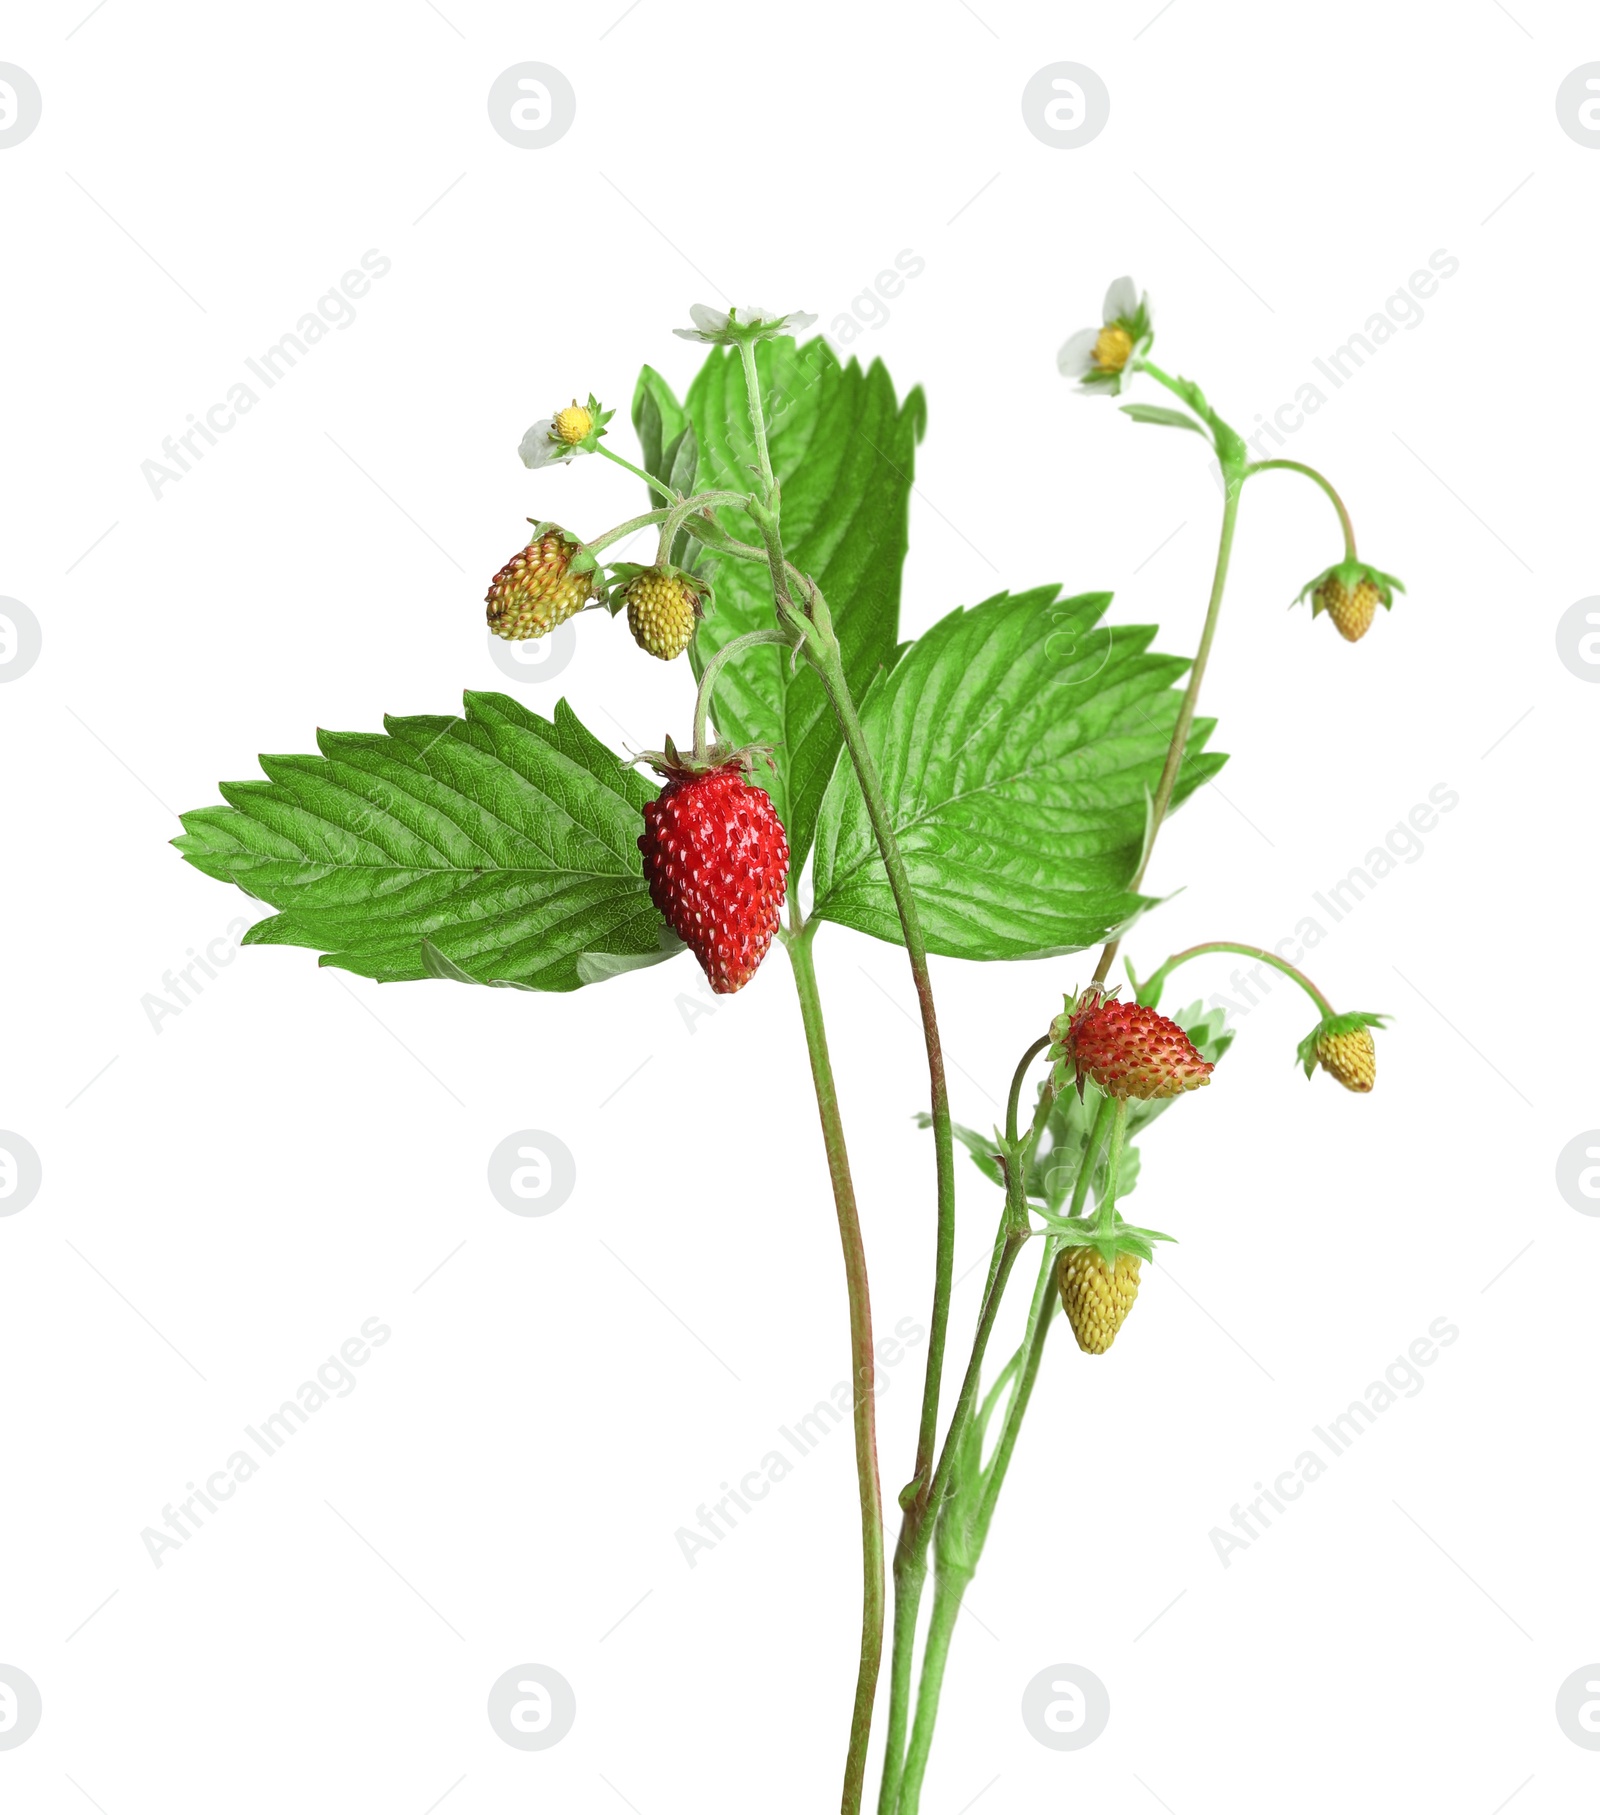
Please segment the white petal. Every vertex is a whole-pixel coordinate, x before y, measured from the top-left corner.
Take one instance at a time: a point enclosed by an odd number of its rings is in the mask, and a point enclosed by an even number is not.
[[[559,450],[557,445],[552,439],[553,419],[547,418],[532,425],[522,439],[518,451],[523,464],[530,469],[536,469],[547,464],[556,457]]]
[[[695,304],[690,307],[691,320],[706,335],[719,335],[728,327],[729,315],[727,311],[719,310],[703,304]]]
[[[785,325],[803,329],[813,325],[819,317],[814,313],[799,311],[793,311],[784,318]]]
[[[1139,299],[1138,292],[1131,276],[1122,276],[1112,282],[1106,294],[1103,306],[1103,320],[1108,323],[1124,318],[1132,317],[1137,311]]]
[[[1089,328],[1076,333],[1065,342],[1058,353],[1058,370],[1067,378],[1082,379],[1093,367],[1093,352],[1100,330]]]

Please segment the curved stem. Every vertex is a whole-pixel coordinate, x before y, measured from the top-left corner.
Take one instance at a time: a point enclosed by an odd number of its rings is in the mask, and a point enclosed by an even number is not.
[[[1051,1036],[1046,1034],[1034,1042],[1023,1055],[1014,1073],[1007,1105],[1007,1125],[1006,1130],[1008,1142],[1014,1147],[1018,1139],[1018,1119],[1020,1095],[1026,1074],[1034,1059],[1051,1044]]]
[[[765,628],[744,634],[730,641],[707,661],[700,678],[693,715],[693,755],[697,762],[705,762],[707,754],[706,734],[707,720],[715,682],[724,666],[736,655],[753,646],[776,643],[792,646],[790,637],[784,632],[773,628]]]
[[[746,494],[734,490],[716,489],[698,493],[677,501],[665,514],[658,543],[657,566],[668,565],[672,547],[688,518],[715,505],[729,503],[744,504]]]
[[[670,501],[677,501],[680,495],[673,488],[651,475],[643,469],[617,454],[601,443],[597,446],[596,451],[613,462],[644,481],[648,487]]]
[[[1213,581],[1202,633],[1162,769],[1153,805],[1150,831],[1138,869],[1128,885],[1130,892],[1138,889],[1147,870],[1156,837],[1171,802],[1216,631],[1230,561],[1242,481],[1225,470],[1225,501]],[[1103,983],[1110,972],[1120,941],[1113,938],[1103,949],[1093,980]]]
[[[623,537],[661,521],[667,513],[664,509],[642,514],[612,528],[599,537],[585,543],[584,547],[591,553],[596,553]]]
[[[1141,1001],[1146,991],[1158,992],[1168,975],[1180,965],[1195,957],[1211,953],[1229,953],[1251,957],[1276,969],[1296,982],[1311,998],[1326,1017],[1336,1012],[1330,1002],[1310,979],[1294,966],[1274,954],[1256,946],[1232,942],[1212,941],[1193,946],[1173,955],[1137,987]]]
[[[1308,465],[1297,461],[1278,458],[1255,462],[1244,469],[1243,477],[1247,478],[1259,473],[1274,470],[1292,471],[1309,479],[1321,489],[1333,504],[1339,518],[1345,546],[1345,559],[1353,561],[1357,559],[1356,539],[1351,517],[1340,495],[1324,475]]]
[[[787,944],[799,997],[838,1218],[848,1287],[856,1461],[862,1537],[863,1597],[859,1666],[841,1808],[849,1815],[861,1808],[874,1702],[881,1660],[886,1597],[884,1528],[876,1443],[873,1333],[865,1251],[811,952],[813,925],[805,925],[794,910],[792,935]]]

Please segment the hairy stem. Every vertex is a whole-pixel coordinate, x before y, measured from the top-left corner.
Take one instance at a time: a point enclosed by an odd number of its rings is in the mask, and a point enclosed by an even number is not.
[[[598,453],[644,481],[648,487],[669,501],[677,501],[680,495],[671,487],[611,450],[602,443],[595,449]]]
[[[1048,1237],[1020,1351],[1020,1373],[1006,1412],[993,1457],[985,1473],[983,1491],[974,1523],[971,1542],[973,1563],[981,1554],[1031,1396],[1055,1304],[1055,1269],[1060,1246]],[[1111,1098],[1102,1098],[1088,1139],[1069,1210],[1070,1217],[1080,1216],[1088,1197],[1097,1153],[1115,1111]]]
[[[1007,1139],[1014,1146],[1018,1139],[1018,1119],[1020,1096],[1027,1072],[1035,1058],[1051,1044],[1051,1036],[1047,1033],[1034,1042],[1022,1056],[1014,1073],[1007,1104]]]
[[[1138,994],[1141,1001],[1149,991],[1153,1003],[1168,975],[1180,965],[1196,957],[1213,953],[1230,953],[1253,958],[1274,968],[1294,981],[1306,992],[1326,1017],[1336,1012],[1327,998],[1305,974],[1275,954],[1255,946],[1235,942],[1212,941],[1195,945],[1169,957],[1158,969],[1138,985]]]
[[[1309,479],[1321,489],[1331,502],[1338,516],[1345,545],[1345,558],[1352,561],[1357,559],[1356,539],[1351,517],[1340,495],[1323,474],[1303,463],[1286,459],[1269,459],[1253,463],[1245,469],[1243,477],[1247,478],[1259,473],[1274,470],[1292,471]]]
[[[636,516],[618,525],[583,545],[591,553],[596,553],[622,538],[650,525],[661,522],[667,513],[664,508]]]
[[[1016,1258],[1031,1235],[1027,1211],[1027,1170],[1051,1110],[1052,1092],[1042,1089],[1026,1144],[1018,1145],[1017,1116],[1021,1087],[1030,1064],[1051,1042],[1047,1035],[1029,1047],[1016,1069],[1008,1105],[1006,1200],[970,1358],[933,1480],[928,1517],[942,1521],[964,1518],[949,1499],[953,1474],[960,1461],[977,1407],[984,1358]],[[915,1815],[934,1731],[947,1653],[960,1603],[977,1561],[977,1552],[969,1551],[970,1531],[956,1533],[949,1547],[939,1538],[935,1597],[918,1686],[910,1740],[898,1791],[897,1815]],[[985,1421],[1000,1387],[1014,1375],[1017,1363],[1013,1357],[985,1402],[983,1416]]]
[[[862,1805],[866,1763],[882,1650],[886,1598],[884,1528],[876,1443],[873,1337],[866,1257],[811,951],[814,924],[805,926],[795,910],[788,948],[799,998],[839,1224],[848,1288],[856,1459],[862,1535],[863,1594],[860,1657],[841,1805],[844,1815],[855,1815]]]
[[[1225,501],[1213,581],[1202,633],[1165,758],[1153,803],[1150,831],[1139,867],[1129,884],[1130,891],[1137,890],[1143,881],[1158,833],[1169,806],[1175,788],[1216,631],[1229,568],[1242,480],[1225,468]],[[1114,939],[1105,945],[1094,975],[1094,982],[1103,983],[1111,970],[1120,941]]]
[[[916,1718],[912,1730],[898,1806],[898,1815],[916,1815],[920,1805],[920,1792],[933,1738],[933,1733],[948,1655],[965,1590],[973,1570],[942,1565],[937,1573],[931,1615],[918,1686]]]
[[[715,682],[721,671],[733,657],[754,646],[777,643],[789,646],[791,640],[785,632],[772,628],[763,628],[733,639],[707,661],[700,678],[693,715],[693,753],[696,761],[705,761],[707,754],[706,734],[707,723]]]
[[[765,491],[764,500],[750,508],[768,554],[776,610],[781,624],[808,627],[807,655],[820,677],[859,783],[893,895],[920,1008],[930,1080],[930,1112],[935,1141],[937,1204],[934,1293],[914,1477],[901,1496],[904,1513],[895,1564],[896,1601],[888,1751],[884,1771],[885,1795],[899,1775],[911,1662],[925,1563],[927,1523],[953,1271],[955,1228],[955,1184],[952,1127],[946,1075],[926,949],[916,902],[877,771],[850,690],[826,606],[816,585],[804,581],[805,602],[798,606],[791,589],[780,529],[780,493],[771,462],[760,382],[752,343],[739,343],[750,417]]]
[[[932,1121],[936,1150],[938,1214],[933,1312],[915,1466],[902,1537],[920,1534],[926,1522],[949,1311],[954,1252],[955,1200],[952,1133],[947,1083],[927,956],[916,903],[873,759],[845,679],[836,644],[830,643],[817,665],[858,778],[896,904],[921,1013],[930,1076]]]

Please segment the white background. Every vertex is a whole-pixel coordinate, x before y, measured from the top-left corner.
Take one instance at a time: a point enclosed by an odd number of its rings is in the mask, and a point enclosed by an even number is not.
[[[1220,501],[1200,446],[1073,395],[1053,357],[1124,269],[1152,292],[1160,357],[1249,432],[1442,248],[1460,269],[1280,450],[1323,467],[1347,493],[1366,554],[1410,588],[1357,647],[1286,603],[1339,549],[1325,501],[1286,475],[1251,485],[1205,707],[1232,762],[1162,836],[1150,883],[1173,898],[1131,942],[1141,969],[1198,938],[1274,941],[1315,913],[1330,930],[1306,962],[1339,1005],[1393,1011],[1370,1099],[1293,1069],[1309,1008],[1283,985],[1249,1011],[1212,1090],[1179,1104],[1147,1141],[1137,1215],[1176,1234],[1110,1357],[1090,1362],[1057,1332],[954,1655],[924,1808],[1153,1810],[1594,1807],[1600,1762],[1556,1725],[1557,1686],[1600,1654],[1594,1551],[1594,1266],[1600,1230],[1556,1191],[1557,1152],[1600,1119],[1592,1051],[1594,688],[1557,660],[1556,621],[1594,590],[1595,155],[1559,130],[1556,86],[1598,51],[1591,12],[1552,0],[1299,8],[1211,0],[1075,9],[992,1],[789,9],[450,1],[246,7],[12,4],[0,50],[40,85],[40,127],[0,157],[5,355],[0,586],[43,623],[42,659],[0,698],[6,860],[0,1121],[39,1149],[44,1189],[0,1229],[4,1490],[0,1658],[39,1683],[44,1722],[0,1767],[8,1811],[678,1809],[835,1807],[856,1651],[857,1534],[848,1433],[836,1433],[691,1570],[674,1536],[848,1371],[843,1276],[785,958],[707,1015],[687,960],[567,997],[363,982],[288,947],[245,951],[156,1032],[143,999],[255,905],[186,867],[165,841],[257,756],[501,686],[546,712],[558,691],[620,748],[686,729],[692,683],[592,616],[560,685],[507,682],[487,656],[482,591],[540,514],[596,530],[640,508],[641,487],[599,461],[529,476],[514,455],[527,423],[589,387],[621,413],[644,360],[685,388],[700,351],[670,335],[692,302],[768,301],[837,322],[905,248],[927,266],[851,348],[928,391],[902,621],[908,634],[1009,584],[1116,588],[1114,613],[1186,654],[1198,635]],[[933,1187],[920,1046],[901,952],[830,927],[817,945],[883,1330],[928,1315]],[[989,1126],[1016,1056],[1093,960],[935,969],[960,1120]],[[139,1536],[370,1317],[394,1332],[338,1398],[158,1570]],[[1223,1567],[1209,1536],[1440,1316],[1460,1338],[1274,1528]],[[139,470],[374,247],[393,262],[358,310],[159,500]],[[513,1218],[486,1189],[489,1150],[528,1126],[557,1132],[577,1156],[578,1189],[553,1216]],[[547,150],[516,149],[489,127],[490,82],[524,60],[555,64],[577,91],[575,127]],[[1022,1686],[1064,1661],[1107,1683],[1111,1725],[1083,1752],[1046,1751],[1021,1724]],[[577,1724],[553,1750],[512,1751],[484,1715],[490,1683],[532,1661],[574,1684]],[[1065,58],[1101,73],[1111,124],[1078,151],[1041,145],[1019,110],[1028,77]],[[1440,783],[1460,802],[1337,927],[1313,904]],[[909,1472],[922,1348],[884,1376],[885,1497]],[[959,1269],[984,1253],[997,1203],[961,1159]],[[958,1292],[951,1367],[964,1355],[979,1274]],[[1180,997],[1234,990],[1217,960]]]

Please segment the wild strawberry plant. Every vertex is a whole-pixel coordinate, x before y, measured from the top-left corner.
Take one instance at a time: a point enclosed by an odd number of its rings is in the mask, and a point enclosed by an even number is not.
[[[1110,1351],[1163,1233],[1127,1223],[1119,1208],[1138,1180],[1138,1138],[1179,1097],[1206,1087],[1232,1039],[1219,1013],[1158,1011],[1171,972],[1209,954],[1242,952],[1287,974],[1311,995],[1318,1015],[1297,1056],[1356,1093],[1374,1087],[1376,1014],[1338,1011],[1310,980],[1272,953],[1228,940],[1176,952],[1122,995],[1107,982],[1121,942],[1153,904],[1142,884],[1163,819],[1222,766],[1197,705],[1224,595],[1242,491],[1260,473],[1290,470],[1319,486],[1337,511],[1344,554],[1305,589],[1348,641],[1361,637],[1400,582],[1360,562],[1343,500],[1314,468],[1249,452],[1196,385],[1155,365],[1150,304],[1123,278],[1108,291],[1101,320],[1061,348],[1059,369],[1090,391],[1118,396],[1145,378],[1177,403],[1121,405],[1135,422],[1193,432],[1211,449],[1224,483],[1218,554],[1199,647],[1189,660],[1153,652],[1153,628],[1104,625],[1111,595],[1038,587],[957,609],[902,646],[898,614],[912,471],[926,416],[920,390],[899,399],[884,367],[842,366],[823,340],[797,341],[814,317],[696,308],[685,336],[711,349],[683,400],[647,365],[632,400],[638,462],[606,445],[610,415],[591,394],[532,426],[519,451],[531,470],[598,453],[648,485],[648,510],[588,539],[543,519],[489,586],[487,621],[503,638],[538,638],[579,611],[623,615],[640,650],[668,662],[687,652],[700,683],[692,722],[654,758],[624,760],[559,703],[548,721],[501,694],[467,693],[462,714],[387,719],[383,733],[319,733],[318,755],[261,757],[266,779],[221,785],[225,803],[187,814],[177,846],[190,863],[274,908],[243,943],[310,946],[329,964],[386,982],[430,978],[534,991],[570,991],[691,952],[720,993],[743,989],[778,939],[798,991],[846,1266],[863,1564],[863,1619],[841,1807],[860,1810],[875,1707],[887,1699],[879,1815],[916,1815],[957,1611],[984,1547],[1059,1304],[1083,1354]],[[829,921],[904,947],[921,1009],[935,1160],[933,1307],[915,1454],[899,1488],[888,1694],[878,1696],[888,1606],[867,1266],[811,947]],[[982,961],[1056,959],[1097,946],[1097,965],[1024,1050],[1011,1078],[1005,1126],[988,1135],[952,1124],[928,954]],[[942,1421],[954,1256],[956,1141],[1002,1195],[988,1278],[953,1407]],[[1016,1262],[1031,1245],[1040,1258],[1020,1346],[987,1382],[986,1353]],[[645,528],[658,533],[648,565],[607,559],[607,549]],[[802,914],[794,883],[810,862],[813,906]],[[918,1626],[932,1568],[932,1611]]]

